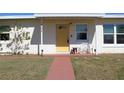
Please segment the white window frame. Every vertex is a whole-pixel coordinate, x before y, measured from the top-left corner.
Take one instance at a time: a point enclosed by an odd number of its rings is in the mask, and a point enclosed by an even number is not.
[[[120,23],[115,24],[109,23],[111,24],[105,23],[107,24],[103,24],[103,26],[106,25],[113,25],[114,27],[114,43],[112,44],[105,44],[104,41],[104,33],[105,35],[104,30],[104,26],[103,29],[103,44],[106,48],[106,46],[109,47],[124,47],[124,44],[118,44],[117,41],[117,33],[118,35],[117,30],[117,25],[124,25],[124,23],[118,24]],[[119,33],[122,34],[124,33]]]
[[[80,42],[84,41],[82,42],[87,42],[88,40],[88,24],[86,23],[76,23],[75,26],[75,35],[76,39],[75,37],[76,41]],[[79,40],[77,39],[77,35],[76,26],[79,25],[87,25],[87,29],[86,33],[87,35],[87,39],[85,40]],[[84,33],[83,31],[82,33]]]

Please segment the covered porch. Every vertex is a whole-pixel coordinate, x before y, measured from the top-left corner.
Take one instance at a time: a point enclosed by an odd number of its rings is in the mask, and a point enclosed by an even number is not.
[[[91,54],[95,53],[96,46],[95,45],[95,18],[83,17],[46,17],[41,19],[42,21],[42,40],[43,38],[42,46],[41,48],[43,49],[45,54],[68,54],[72,53],[72,49],[76,54],[85,54],[89,53]]]

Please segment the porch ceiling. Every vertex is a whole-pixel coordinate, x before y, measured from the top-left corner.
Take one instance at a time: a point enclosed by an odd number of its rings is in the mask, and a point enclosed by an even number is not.
[[[70,19],[68,20],[73,19],[96,19],[96,17],[43,17],[43,19],[60,19],[58,20],[64,19],[68,19],[66,20]]]
[[[43,23],[49,23],[62,24],[66,24],[79,23],[94,23],[94,19],[96,18],[87,18],[75,17],[76,18],[68,17],[69,18],[61,17],[57,18],[51,17],[47,18],[43,18]]]

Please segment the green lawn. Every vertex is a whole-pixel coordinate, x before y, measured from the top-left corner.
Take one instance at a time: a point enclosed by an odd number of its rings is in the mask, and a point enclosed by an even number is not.
[[[124,80],[124,54],[108,54],[104,55],[94,56],[85,57],[81,56],[83,57],[71,57],[72,62],[74,70],[75,75],[77,80]]]
[[[49,57],[33,56],[0,56],[0,80],[40,80],[45,79],[49,68],[51,64],[53,59]]]

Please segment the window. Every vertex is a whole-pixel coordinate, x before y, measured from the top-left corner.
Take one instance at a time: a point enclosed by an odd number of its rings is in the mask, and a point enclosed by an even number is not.
[[[9,32],[11,30],[10,26],[0,26],[0,32]]]
[[[121,24],[113,25],[108,24],[103,26],[104,34],[104,44],[124,44],[124,24]],[[115,28],[115,29],[114,30],[114,28]]]
[[[117,33],[124,33],[124,25],[117,25]]]
[[[87,40],[87,25],[85,24],[77,24],[76,26],[76,30],[77,40]]]
[[[124,44],[124,35],[117,35],[117,44]]]
[[[112,35],[104,35],[104,43],[107,44],[113,44],[114,42],[114,36]]]
[[[0,26],[0,40],[9,40],[9,32],[11,29],[11,27],[7,25],[3,25],[5,26]]]
[[[9,40],[9,33],[0,33],[0,40]]]
[[[116,33],[117,37],[117,44],[124,44],[124,25],[117,25],[117,35]]]
[[[105,25],[103,26],[104,34],[104,44],[113,44],[114,42],[114,25]]]

